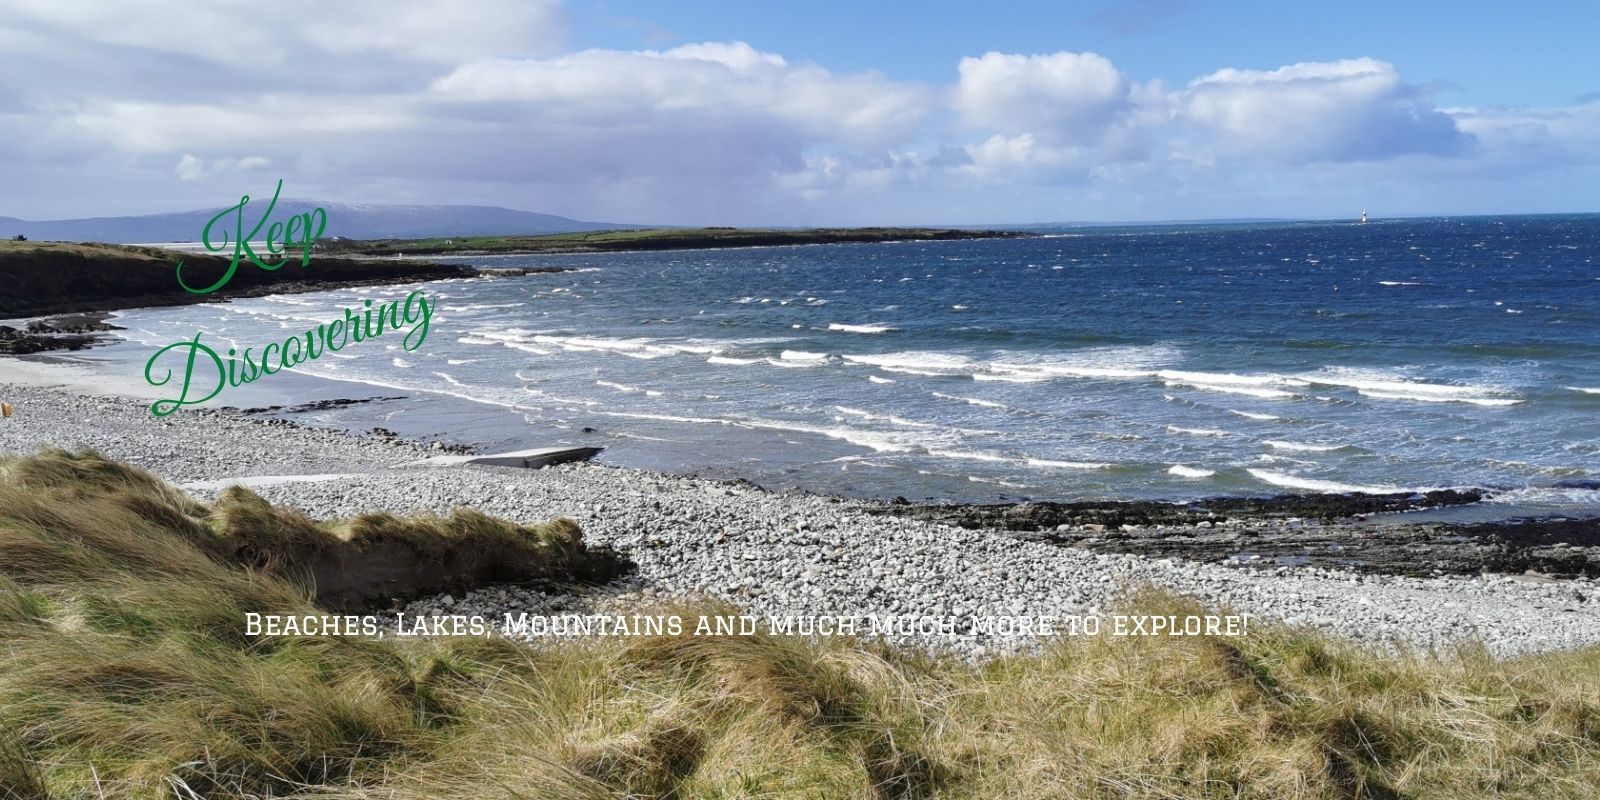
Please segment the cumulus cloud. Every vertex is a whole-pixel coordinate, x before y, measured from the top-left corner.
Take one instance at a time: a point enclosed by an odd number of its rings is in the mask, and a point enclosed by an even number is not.
[[[186,152],[177,164],[176,172],[180,180],[189,181],[197,180],[210,174],[225,172],[246,171],[263,169],[272,163],[269,159],[259,156],[248,156],[237,158],[215,158],[208,160]]]
[[[713,111],[731,121],[751,117],[783,121],[809,136],[860,142],[880,142],[905,137],[917,128],[928,111],[928,90],[914,84],[893,82],[873,73],[840,76],[816,65],[792,65],[780,55],[758,51],[744,42],[691,44],[664,51],[590,50],[559,58],[518,60],[486,59],[465,64],[432,84],[432,92],[441,99],[464,103],[520,104],[543,118],[585,125],[635,124],[646,120],[669,123],[674,118]]]
[[[1095,142],[1132,109],[1131,84],[1110,60],[1094,53],[1061,52],[1045,55],[1026,55],[989,52],[978,58],[963,58],[958,65],[959,78],[953,92],[951,104],[968,126],[1014,135],[1027,135],[1051,141],[1082,143]]]
[[[1437,110],[1404,81],[1392,65],[1369,57],[1328,62],[1300,63],[1269,71],[1223,69],[1194,80],[1176,99],[1185,120],[1213,134],[1212,144],[1223,153],[1251,154],[1286,163],[1380,159],[1407,154],[1447,155],[1461,152],[1471,141],[1450,116]]]

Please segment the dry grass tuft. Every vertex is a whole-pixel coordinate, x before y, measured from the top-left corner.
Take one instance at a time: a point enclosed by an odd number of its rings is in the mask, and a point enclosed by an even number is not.
[[[243,636],[244,613],[320,614],[291,573],[320,554],[368,555],[403,546],[437,569],[461,549],[521,542],[528,557],[581,565],[586,551],[568,523],[528,529],[469,513],[417,521],[376,514],[341,524],[309,520],[238,489],[208,509],[147,475],[95,457],[54,452],[0,463],[0,799],[271,797],[423,800],[505,798],[1175,798],[1593,798],[1600,783],[1600,651],[1498,661],[1472,645],[1450,653],[1377,654],[1303,630],[1265,626],[1244,637],[1110,637],[1057,640],[1038,654],[995,659],[977,667],[845,638],[817,641],[771,636],[556,640],[532,647],[497,638],[417,639]],[[1183,599],[1146,593],[1127,602],[1142,614],[1200,612]],[[738,610],[715,605],[639,611],[718,616]]]

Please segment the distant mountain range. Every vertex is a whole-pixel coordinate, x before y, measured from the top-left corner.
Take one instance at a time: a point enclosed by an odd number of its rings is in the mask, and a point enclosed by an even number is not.
[[[558,216],[489,206],[442,205],[367,205],[308,200],[281,199],[272,214],[274,222],[321,207],[327,211],[328,225],[324,235],[360,239],[490,235],[519,235],[636,228],[641,226],[581,221]],[[198,242],[205,224],[223,209],[219,208],[150,215],[40,221],[29,221],[0,216],[0,239],[23,235],[34,240],[91,241],[110,243],[149,243]],[[245,209],[245,228],[253,227],[269,197],[251,202]]]

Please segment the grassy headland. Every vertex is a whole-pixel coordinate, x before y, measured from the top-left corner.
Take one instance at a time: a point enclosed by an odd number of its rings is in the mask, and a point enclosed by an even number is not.
[[[669,228],[586,232],[528,236],[441,237],[428,239],[334,240],[322,242],[326,252],[383,256],[401,253],[409,255],[528,254],[553,253],[639,251],[749,247],[784,245],[891,242],[895,241],[933,241],[1022,237],[1030,234],[1012,231],[915,228],[847,228],[777,229],[712,227],[675,229]]]
[[[1600,651],[1499,661],[1473,650],[1435,656],[1379,656],[1303,630],[1267,627],[1242,637],[1060,639],[1038,655],[1008,657],[973,666],[851,639],[659,636],[519,644],[495,637],[429,638],[244,636],[244,613],[318,614],[318,590],[302,582],[312,553],[380,539],[402,542],[444,566],[471,541],[519,549],[547,576],[559,577],[590,557],[570,524],[520,527],[468,514],[452,521],[383,519],[377,535],[370,521],[315,523],[237,489],[210,507],[139,471],[89,454],[47,453],[0,462],[0,798],[314,797],[319,798],[1058,798],[1208,798],[1589,797],[1600,782]],[[1193,613],[1178,599],[1144,595],[1129,602],[1147,613]]]

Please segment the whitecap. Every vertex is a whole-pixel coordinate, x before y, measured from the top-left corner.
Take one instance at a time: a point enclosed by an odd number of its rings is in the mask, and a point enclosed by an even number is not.
[[[1346,448],[1349,445],[1335,444],[1315,444],[1276,440],[1267,440],[1263,444],[1275,449],[1298,452],[1330,452]]]
[[[1166,430],[1171,433],[1176,433],[1199,436],[1221,437],[1232,435],[1227,431],[1216,429],[1194,428],[1188,428],[1171,425],[1167,425]]]
[[[1026,464],[1033,467],[1084,470],[1103,469],[1112,468],[1112,464],[1100,462],[1082,462],[1042,459],[1030,457],[1026,459]]]
[[[1250,419],[1262,421],[1269,421],[1282,419],[1277,415],[1229,409],[1229,413]]]
[[[1216,473],[1212,470],[1190,467],[1181,464],[1171,466],[1168,471],[1169,474],[1187,478],[1202,478],[1214,476]]]
[[[897,331],[898,328],[881,324],[855,324],[829,323],[827,329],[831,331],[846,332],[866,334],[876,334]]]
[[[1247,472],[1258,479],[1270,484],[1290,488],[1330,493],[1394,494],[1408,492],[1424,492],[1430,490],[1420,489],[1411,490],[1394,487],[1355,485],[1319,479],[1309,478],[1254,468],[1247,468]]]
[[[932,396],[945,399],[967,403],[976,406],[991,408],[1005,409],[1009,408],[1005,404],[989,400],[951,395],[933,391]]]
[[[895,380],[874,375],[868,376],[868,380],[873,383],[882,384],[892,384],[897,382]]]

